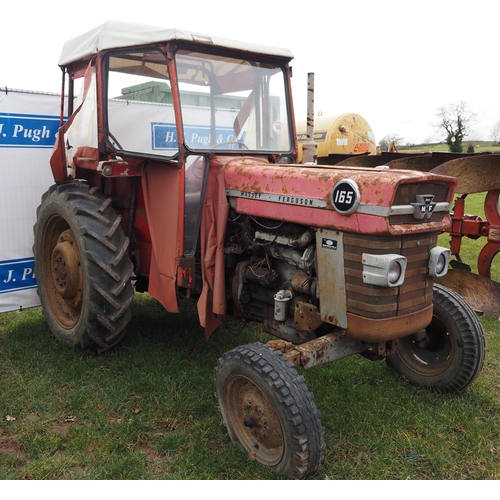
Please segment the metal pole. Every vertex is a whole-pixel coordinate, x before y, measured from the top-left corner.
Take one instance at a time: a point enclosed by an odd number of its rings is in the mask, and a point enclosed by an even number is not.
[[[306,140],[303,145],[302,156],[302,160],[303,164],[317,164],[317,145],[314,140],[314,73],[308,73],[307,96],[307,123]]]

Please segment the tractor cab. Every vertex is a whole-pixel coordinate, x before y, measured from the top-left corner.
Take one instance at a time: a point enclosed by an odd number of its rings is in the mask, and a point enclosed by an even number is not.
[[[169,291],[158,293],[160,300],[169,311],[177,311],[174,283],[177,278],[189,290],[193,289],[194,257],[198,244],[202,206],[211,159],[217,157],[216,164],[225,164],[225,157],[258,156],[268,162],[295,163],[297,152],[291,97],[289,61],[294,57],[289,51],[222,39],[174,29],[169,30],[113,21],[109,22],[64,44],[59,63],[63,71],[63,88],[69,96],[68,120],[61,128],[51,164],[56,183],[72,178],[85,180],[91,185],[98,186],[114,199],[136,197],[142,211],[133,213],[125,207],[115,206],[131,229],[135,223],[138,280],[150,280],[151,246],[161,248],[168,237],[169,243],[157,260],[157,269],[169,277]],[[165,287],[153,284],[153,291]],[[146,211],[148,220],[139,216]]]

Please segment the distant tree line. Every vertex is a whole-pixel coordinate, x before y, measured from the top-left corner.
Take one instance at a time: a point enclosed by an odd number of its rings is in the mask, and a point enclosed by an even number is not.
[[[439,108],[436,121],[433,125],[441,139],[439,142],[446,142],[449,152],[455,152],[459,153],[464,151],[464,141],[467,136],[470,136],[472,126],[476,124],[476,116],[465,101],[459,101]],[[392,145],[396,147],[403,145],[404,139],[399,134],[394,133],[384,136],[379,142],[379,146],[382,151],[387,151]],[[493,127],[491,131],[491,138],[495,145],[500,145],[500,119]],[[474,152],[474,148],[472,144],[468,144],[467,152]],[[411,146],[409,143],[405,146]]]

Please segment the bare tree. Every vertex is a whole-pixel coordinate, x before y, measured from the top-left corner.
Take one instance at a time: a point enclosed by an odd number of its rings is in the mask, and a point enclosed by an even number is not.
[[[398,134],[394,133],[390,134],[386,134],[379,142],[379,145],[382,151],[386,151],[389,147],[392,142],[395,146],[401,145],[404,139],[403,137]]]
[[[500,145],[500,121],[496,122],[491,131],[491,137],[494,142],[498,145]]]
[[[463,140],[468,134],[473,124],[474,126],[476,116],[470,109],[466,102],[462,101],[457,102],[440,108],[438,114],[438,118],[435,127],[446,134],[445,140],[448,146],[450,152],[463,152]]]

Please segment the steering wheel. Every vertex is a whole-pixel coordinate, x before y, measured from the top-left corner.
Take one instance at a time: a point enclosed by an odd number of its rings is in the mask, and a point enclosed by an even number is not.
[[[237,149],[244,149],[248,150],[249,149],[247,145],[242,141],[236,140],[232,141],[226,141],[218,143],[211,147],[216,148],[218,148],[222,146],[229,145],[236,145],[241,146]],[[235,148],[231,148],[229,149],[233,149]]]

